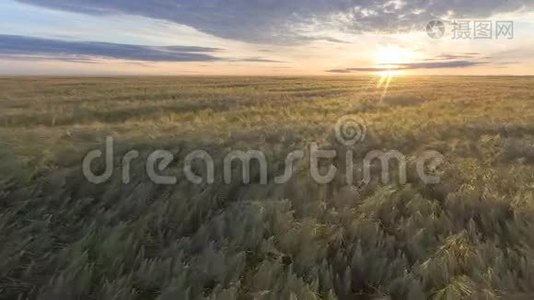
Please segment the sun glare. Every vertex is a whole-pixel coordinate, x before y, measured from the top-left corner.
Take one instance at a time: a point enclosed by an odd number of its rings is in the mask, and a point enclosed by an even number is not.
[[[390,69],[385,69],[387,70],[375,72],[377,73],[374,74],[380,77],[397,77],[403,75],[403,71],[402,70]]]
[[[415,52],[408,49],[392,46],[378,48],[377,50],[375,59],[376,67],[378,71],[374,73],[379,77],[377,84],[377,89],[381,89],[381,97],[380,101],[382,101],[387,94],[389,86],[392,82],[393,78],[403,75],[402,67],[401,64],[406,64],[414,61],[415,56]]]

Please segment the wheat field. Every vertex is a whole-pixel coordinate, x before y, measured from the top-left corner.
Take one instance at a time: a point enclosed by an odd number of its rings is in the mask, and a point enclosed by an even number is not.
[[[90,78],[0,77],[0,297],[4,299],[412,299],[528,299],[534,296],[534,77],[393,77],[387,91],[372,77],[140,77]],[[349,184],[342,173],[326,185],[317,183],[308,175],[306,161],[299,162],[291,179],[282,185],[271,180],[284,170],[284,160],[290,151],[305,149],[312,143],[344,154],[347,148],[336,141],[334,126],[341,116],[354,115],[366,121],[366,139],[348,147],[354,154],[355,173],[361,169],[361,159],[371,150],[395,149],[408,157],[407,183],[383,183],[378,176],[370,182]],[[173,185],[160,185],[148,180],[141,160],[132,162],[131,181],[125,185],[121,180],[120,157],[134,148],[144,157],[156,149],[165,149],[175,156],[168,171],[179,179]],[[229,150],[262,150],[269,162],[268,184],[258,183],[258,165],[252,165],[252,182],[222,182],[221,162]],[[88,151],[102,148],[108,135],[115,139],[115,161],[113,177],[103,184],[89,183],[82,173],[82,159]],[[216,167],[214,183],[188,183],[180,169],[188,152],[201,149],[213,156]],[[412,159],[425,150],[439,151],[446,160],[435,171],[441,182],[427,185],[416,178]],[[330,165],[343,166],[345,154],[328,160]]]

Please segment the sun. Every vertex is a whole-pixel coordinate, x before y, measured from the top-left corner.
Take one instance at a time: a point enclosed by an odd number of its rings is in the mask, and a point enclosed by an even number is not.
[[[395,46],[385,46],[377,49],[375,57],[375,66],[377,70],[375,73],[379,78],[377,84],[377,89],[381,90],[381,94],[380,101],[382,102],[386,95],[394,77],[403,75],[403,65],[413,62],[415,57],[415,52],[408,49]]]
[[[391,45],[386,46],[379,46],[376,50],[375,59],[375,68],[378,70],[374,73],[380,78],[377,87],[384,87],[386,93],[392,78],[404,75],[403,67],[416,59],[416,51],[408,48]]]
[[[416,52],[410,49],[397,46],[387,45],[389,46],[381,46],[376,49],[375,60],[375,66],[379,71],[376,72],[376,75],[386,78],[390,78],[400,76],[405,73],[401,70],[403,65],[408,64],[416,59]]]
[[[412,62],[415,58],[416,54],[413,50],[396,46],[381,46],[376,49],[375,63],[380,66],[392,65],[401,64]]]

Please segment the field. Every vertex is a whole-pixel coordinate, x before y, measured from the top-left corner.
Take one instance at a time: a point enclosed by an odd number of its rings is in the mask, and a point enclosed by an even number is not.
[[[0,78],[0,299],[258,299],[528,299],[534,297],[534,77],[405,77],[393,78],[386,94],[375,77],[242,77]],[[286,156],[294,150],[308,149],[312,143],[340,154],[322,164],[322,172],[331,164],[343,170],[348,149],[353,151],[354,183],[348,185],[345,171],[326,184],[316,183],[310,175],[307,157],[296,163],[292,179],[280,185],[272,180],[283,172]],[[372,150],[396,150],[408,157],[407,183],[381,181],[379,176],[361,184],[362,160]],[[172,152],[174,158],[166,172],[179,178],[174,185],[155,184],[148,179],[142,159],[132,161],[130,183],[123,184],[121,159],[126,152],[137,149],[143,158],[159,148]],[[251,163],[252,181],[247,185],[235,175],[233,182],[223,182],[222,164],[227,153],[234,150],[261,150],[269,161],[268,184],[260,183],[260,165]],[[82,174],[82,159],[91,149],[103,149],[108,135],[114,138],[114,173],[108,182],[92,184]],[[187,154],[202,149],[211,155],[216,163],[214,183],[193,184],[185,179],[182,169]],[[367,134],[357,143],[347,146],[338,143],[335,132],[336,121],[351,114],[366,122]],[[428,149],[442,153],[445,162],[430,171],[441,179],[439,183],[427,184],[418,179],[414,166],[417,156]],[[207,174],[203,165],[193,165],[197,174]],[[390,168],[391,178],[396,178],[397,168]],[[242,174],[235,164],[231,174]],[[96,162],[95,170],[105,168]]]

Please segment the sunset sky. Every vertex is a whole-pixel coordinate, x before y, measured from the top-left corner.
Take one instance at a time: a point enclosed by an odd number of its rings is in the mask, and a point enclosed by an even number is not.
[[[0,74],[5,75],[326,75],[369,74],[391,69],[400,74],[471,75],[534,75],[534,0],[474,0],[470,1],[406,0],[147,0],[93,0],[1,0],[0,5]],[[441,38],[431,38],[426,29],[428,22],[441,19],[446,28]],[[475,20],[479,24],[491,24],[491,37],[476,38]],[[513,37],[501,28],[501,35],[497,37],[498,25],[513,23]],[[463,38],[458,38],[463,23]]]

